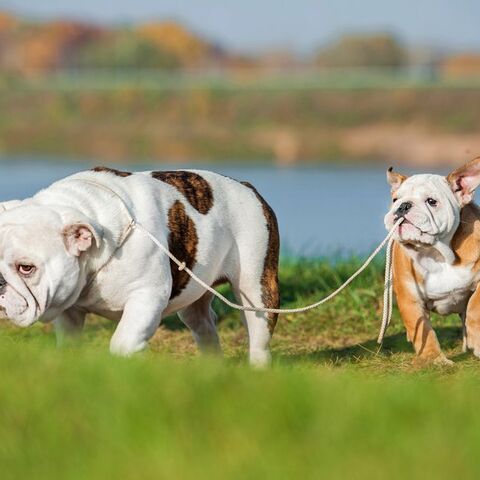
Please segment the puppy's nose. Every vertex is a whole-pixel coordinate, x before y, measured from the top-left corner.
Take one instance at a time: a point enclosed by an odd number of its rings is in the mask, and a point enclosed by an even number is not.
[[[408,201],[402,203],[395,212],[395,214],[397,217],[401,217],[405,216],[407,212],[411,209],[412,205],[412,203]]]

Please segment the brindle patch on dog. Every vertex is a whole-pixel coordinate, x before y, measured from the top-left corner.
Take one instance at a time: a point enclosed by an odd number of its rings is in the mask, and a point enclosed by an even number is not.
[[[196,173],[184,171],[156,171],[151,174],[153,178],[160,180],[176,188],[189,202],[196,210],[203,214],[207,214],[213,205],[214,198],[212,189],[210,185],[203,177]]]
[[[92,169],[92,171],[97,172],[102,172],[111,173],[117,176],[122,177],[127,177],[133,174],[130,172],[122,171],[108,167],[102,166],[97,166]]]
[[[169,250],[175,257],[184,262],[189,269],[192,269],[196,261],[196,257],[198,241],[197,231],[193,221],[186,213],[184,205],[177,199],[168,212],[168,227],[170,231],[168,242]],[[172,275],[172,289],[170,299],[178,296],[187,285],[189,281],[190,277],[185,271],[179,271],[177,266],[174,262],[170,260],[170,267]]]
[[[278,267],[280,242],[277,219],[273,210],[258,192],[255,187],[248,182],[239,182],[249,188],[254,192],[262,206],[268,232],[268,245],[263,267],[263,273],[261,278],[262,294],[262,301],[265,307],[270,308],[279,308]],[[270,333],[273,333],[277,320],[279,314],[268,313]]]

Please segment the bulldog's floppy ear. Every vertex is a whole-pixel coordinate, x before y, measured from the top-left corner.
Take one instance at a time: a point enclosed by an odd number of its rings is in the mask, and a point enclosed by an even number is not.
[[[461,207],[472,201],[475,190],[480,183],[480,157],[477,157],[464,165],[451,172],[446,178],[452,190],[460,203]]]
[[[393,194],[408,177],[399,173],[393,171],[393,167],[390,167],[387,171],[386,175],[388,183],[391,185],[391,193]]]
[[[67,251],[74,256],[78,256],[83,252],[88,250],[92,245],[93,240],[95,240],[96,245],[99,246],[100,240],[93,227],[87,223],[73,223],[65,226],[62,233]]]

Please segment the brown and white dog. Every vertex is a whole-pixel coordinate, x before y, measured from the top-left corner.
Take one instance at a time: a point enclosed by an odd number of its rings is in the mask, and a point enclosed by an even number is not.
[[[199,348],[218,351],[220,347],[215,324],[215,315],[211,308],[212,295],[191,279],[185,271],[179,271],[142,231],[133,230],[126,240],[122,241],[131,219],[125,210],[127,205],[131,215],[202,279],[212,285],[229,281],[239,303],[277,308],[279,303],[278,278],[279,235],[275,213],[252,186],[211,172],[196,170],[129,173],[103,167],[99,167],[60,180],[27,200],[4,202],[0,207],[0,265],[0,309],[17,325],[28,326],[37,321],[55,321],[59,337],[77,333],[83,326],[86,313],[95,313],[119,321],[109,347],[114,354],[129,355],[142,349],[158,327],[161,318],[176,312],[191,330]],[[269,362],[269,343],[278,315],[244,312],[249,336],[250,360],[253,364],[263,365]]]
[[[475,189],[480,183],[480,156],[452,172],[446,177],[430,174],[414,175],[408,178],[389,169],[387,179],[391,186],[392,205],[385,219],[386,228],[390,230],[399,218],[403,217],[404,221],[396,231],[393,258],[394,288],[398,305],[407,333],[407,339],[413,343],[418,359],[422,363],[451,364],[442,351],[429,319],[430,311],[445,314],[458,313],[461,317],[464,330],[464,351],[470,348],[475,356],[480,357],[480,208],[472,202]]]

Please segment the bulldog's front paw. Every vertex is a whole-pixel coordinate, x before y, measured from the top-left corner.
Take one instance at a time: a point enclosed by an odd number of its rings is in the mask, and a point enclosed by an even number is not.
[[[128,357],[138,352],[143,350],[147,344],[145,341],[136,341],[135,339],[127,338],[120,338],[115,336],[111,338],[110,347],[110,353],[116,356],[124,357]]]
[[[466,351],[465,349],[465,352],[469,350],[471,350],[474,356],[478,358],[480,358],[480,348],[478,347],[468,347]]]
[[[467,350],[471,350],[472,352],[475,357],[480,358],[480,335],[468,332],[466,340],[466,344]]]
[[[437,366],[453,366],[454,364],[454,362],[446,357],[443,353],[437,357],[433,360],[433,364]]]
[[[413,363],[414,367],[423,368],[433,365],[438,366],[453,366],[454,362],[447,358],[442,352],[435,356],[430,355],[430,356],[425,355],[421,355],[414,358]]]

